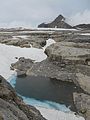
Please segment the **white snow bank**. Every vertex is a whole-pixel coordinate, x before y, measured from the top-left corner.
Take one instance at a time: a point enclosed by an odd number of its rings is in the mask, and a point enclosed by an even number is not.
[[[11,63],[15,63],[17,60],[16,61],[15,57],[19,57],[17,58],[22,57],[29,58],[35,60],[37,62],[39,62],[47,58],[47,57],[44,52],[43,49],[31,48],[22,48],[13,46],[3,45],[5,44],[0,44],[0,75],[1,75],[7,79],[9,79],[10,76],[15,73],[14,71],[10,70],[10,67]]]
[[[6,31],[8,32],[4,31],[0,31],[0,33],[9,34],[7,33],[12,33],[14,32]]]
[[[22,35],[18,36],[13,36],[13,39],[22,38],[23,39],[27,39],[28,36],[26,35]]]
[[[81,34],[79,35],[83,35],[90,36],[90,33],[83,33]]]
[[[36,107],[41,113],[43,116],[44,117],[48,120],[85,120],[83,117],[77,116],[72,112],[64,112],[52,109],[48,109],[40,107]]]
[[[61,104],[54,102],[46,100],[41,101],[39,100],[33,99],[35,98],[30,98],[19,95],[20,96],[22,97],[24,102],[27,104],[37,107],[43,107],[41,108],[51,109],[58,110],[64,112],[70,112],[70,109],[63,104]]]
[[[44,30],[51,30],[51,31],[78,31],[76,29],[65,29],[65,28],[36,28],[35,30],[41,30],[41,31],[43,30],[44,31]],[[34,30],[34,29],[33,30]]]
[[[43,48],[44,51],[48,46],[49,46],[55,43],[57,43],[52,39],[48,39],[47,41],[46,39],[46,44]]]
[[[70,109],[65,106],[66,105],[55,103],[56,102],[46,101],[42,101],[44,102],[37,100],[36,100],[32,98],[27,98],[22,96],[23,99],[26,104],[32,105],[36,107],[41,113],[43,116],[44,117],[48,120],[84,120],[84,118],[79,116],[76,116],[75,113],[70,111]]]
[[[55,31],[47,30],[27,30],[29,31],[26,30],[24,31],[19,31],[19,33],[47,33],[51,34]]]

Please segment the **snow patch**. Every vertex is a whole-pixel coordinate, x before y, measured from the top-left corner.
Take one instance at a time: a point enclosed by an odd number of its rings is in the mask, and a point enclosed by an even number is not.
[[[45,32],[45,30],[56,31],[78,31],[75,29],[71,29],[59,28],[36,28],[36,30],[42,30],[40,31],[44,30]]]
[[[43,48],[44,51],[48,46],[49,46],[55,43],[57,43],[52,39],[48,39],[47,41],[46,39],[46,44]]]
[[[19,33],[47,33],[51,34],[55,31],[44,30],[46,31],[42,30],[38,30],[32,29],[30,30],[26,31],[28,30],[23,31],[19,31]]]
[[[1,67],[0,72],[0,76],[1,74],[4,78],[5,76],[5,79],[9,79],[9,77],[13,75],[14,73],[15,75],[15,71],[10,70],[10,68],[11,64],[16,62],[18,60],[16,59],[15,58],[15,57],[19,57],[17,58],[22,57],[29,58],[33,60],[35,60],[35,62],[40,62],[45,59],[47,58],[47,57],[44,52],[43,49],[39,49],[31,47],[32,48],[22,48],[13,46],[3,45],[5,44],[0,44],[0,69]]]
[[[90,33],[81,33],[83,34],[79,34],[81,35],[90,36]]]
[[[44,117],[48,120],[85,120],[83,117],[77,116],[72,112],[68,112],[68,113],[56,110],[52,109],[48,109],[40,107],[36,107],[41,113],[43,116]]]
[[[27,35],[24,35],[20,36],[13,36],[13,39],[22,38],[23,39],[27,39],[28,36]]]

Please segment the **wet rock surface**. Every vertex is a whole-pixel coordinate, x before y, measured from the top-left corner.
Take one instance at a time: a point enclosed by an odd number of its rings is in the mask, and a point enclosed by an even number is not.
[[[1,76],[0,77],[0,120],[45,120],[40,113],[40,112],[33,107],[25,104],[20,97],[18,97],[15,91],[10,85],[11,84],[7,83],[5,79]]]

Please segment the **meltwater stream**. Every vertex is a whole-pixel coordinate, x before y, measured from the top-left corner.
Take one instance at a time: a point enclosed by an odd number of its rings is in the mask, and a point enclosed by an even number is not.
[[[74,111],[75,111],[75,108],[73,102],[73,92],[80,92],[81,90],[81,89],[77,87],[72,83],[62,82],[55,79],[47,78],[48,77],[35,76],[37,77],[33,76],[29,76],[25,77],[21,77],[23,78],[17,77],[19,78],[13,77],[12,80],[10,82],[13,87],[15,87],[16,92],[22,97],[25,102],[31,105],[36,106],[47,108],[59,110],[65,112],[69,112],[70,110],[70,109]]]

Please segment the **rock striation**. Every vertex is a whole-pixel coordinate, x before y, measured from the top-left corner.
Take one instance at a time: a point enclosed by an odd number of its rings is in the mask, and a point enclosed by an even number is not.
[[[69,64],[85,64],[89,65],[90,51],[90,44],[84,43],[85,44],[81,43],[66,42],[57,42],[57,43],[52,45],[48,47],[47,48],[45,51],[45,52],[49,58],[50,60],[55,61],[62,63]]]

